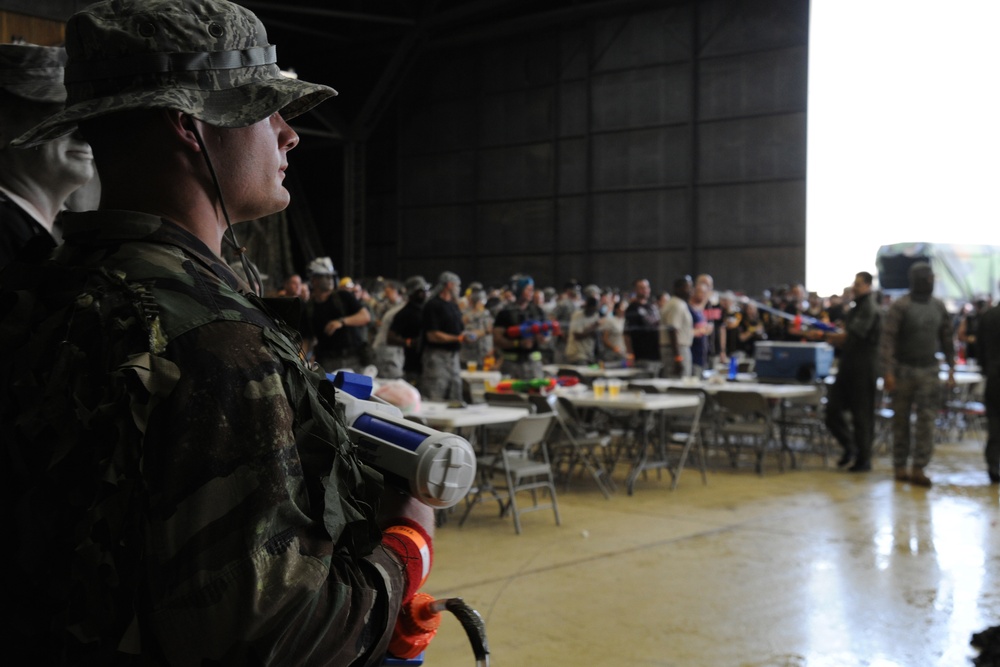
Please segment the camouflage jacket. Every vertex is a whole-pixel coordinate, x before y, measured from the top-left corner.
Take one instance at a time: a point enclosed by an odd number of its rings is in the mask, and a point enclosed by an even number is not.
[[[358,463],[332,396],[332,386],[300,361],[298,341],[206,246],[176,225],[153,216],[121,211],[67,215],[65,242],[49,260],[30,266],[14,264],[0,278],[0,396],[3,435],[3,491],[15,518],[16,549],[5,549],[4,585],[19,612],[7,639],[38,647],[35,664],[121,664],[346,665],[378,663],[396,616],[405,580],[400,560],[382,547],[374,517],[382,487],[380,475]]]

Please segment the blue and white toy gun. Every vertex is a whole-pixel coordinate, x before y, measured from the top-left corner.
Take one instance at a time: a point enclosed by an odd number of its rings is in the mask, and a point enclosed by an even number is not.
[[[372,377],[340,370],[332,379],[336,390],[336,400],[344,407],[350,438],[357,444],[359,459],[382,472],[387,481],[404,490],[428,506],[438,509],[448,508],[456,504],[466,496],[476,477],[476,457],[471,445],[460,436],[436,430],[405,419],[398,408],[372,395]]]

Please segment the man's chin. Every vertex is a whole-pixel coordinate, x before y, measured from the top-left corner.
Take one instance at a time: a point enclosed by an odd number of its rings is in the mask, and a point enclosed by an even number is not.
[[[233,217],[233,223],[236,224],[255,220],[259,220],[280,212],[286,209],[290,202],[290,197],[287,192],[284,192],[284,197],[277,197],[267,205],[263,205],[254,210],[241,215],[238,220]]]

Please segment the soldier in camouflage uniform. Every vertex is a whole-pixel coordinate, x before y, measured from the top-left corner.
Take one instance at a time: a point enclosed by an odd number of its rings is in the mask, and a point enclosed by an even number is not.
[[[955,359],[951,318],[943,302],[933,296],[934,274],[931,265],[921,261],[913,264],[909,270],[910,291],[892,303],[887,314],[880,346],[880,363],[884,373],[884,390],[892,396],[893,411],[893,456],[894,476],[897,481],[928,487],[933,483],[924,470],[933,455],[935,419],[942,402],[941,382],[939,377],[940,365],[936,355],[940,351],[944,356],[948,369],[946,385],[950,390],[954,385]],[[915,428],[911,428],[911,413],[915,413]]]
[[[301,359],[298,338],[219,256],[229,223],[262,217],[288,205],[282,182],[288,153],[299,138],[284,121],[336,93],[330,88],[281,77],[263,27],[252,13],[225,0],[107,0],[76,14],[67,25],[67,107],[18,139],[27,146],[80,126],[92,145],[104,188],[100,211],[67,216],[64,245],[36,263],[13,264],[0,278],[0,414],[4,436],[1,486],[14,520],[4,552],[3,586],[16,619],[3,627],[8,647],[30,648],[32,664],[374,665],[380,662],[402,601],[413,594],[430,570],[431,509],[384,488],[380,474],[358,462],[330,383]]]

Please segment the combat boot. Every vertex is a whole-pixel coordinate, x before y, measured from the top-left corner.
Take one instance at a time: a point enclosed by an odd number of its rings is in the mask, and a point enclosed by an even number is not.
[[[910,479],[909,475],[905,466],[901,467],[896,467],[894,470],[894,477],[896,481],[901,482],[908,482]]]
[[[928,487],[932,486],[932,482],[930,478],[925,475],[923,468],[914,466],[911,471],[910,478],[910,482],[915,485],[924,487]]]

